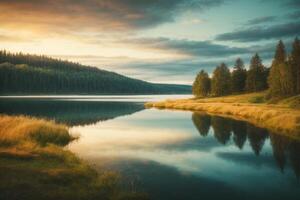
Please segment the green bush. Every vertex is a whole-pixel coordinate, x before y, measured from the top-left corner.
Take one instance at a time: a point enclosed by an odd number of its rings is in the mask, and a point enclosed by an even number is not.
[[[249,103],[264,103],[265,101],[265,97],[263,96],[253,96],[255,97],[251,97],[249,100]]]

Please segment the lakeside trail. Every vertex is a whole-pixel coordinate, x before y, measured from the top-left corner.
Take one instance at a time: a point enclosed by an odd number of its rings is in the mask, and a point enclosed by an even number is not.
[[[266,128],[276,133],[288,136],[298,140],[300,140],[300,113],[299,104],[300,98],[299,96],[275,102],[277,104],[272,104],[264,102],[263,97],[264,93],[253,93],[251,94],[239,95],[223,97],[209,98],[197,98],[173,100],[167,100],[159,102],[149,102],[145,104],[146,108],[170,109],[195,111],[203,111],[213,115],[219,115],[246,121],[251,123],[259,127]]]

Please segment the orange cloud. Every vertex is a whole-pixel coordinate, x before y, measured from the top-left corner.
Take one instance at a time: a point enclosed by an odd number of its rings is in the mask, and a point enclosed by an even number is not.
[[[90,31],[120,31],[144,28],[155,26],[167,22],[171,22],[179,14],[188,10],[195,9],[202,9],[221,4],[223,0],[194,0],[175,0],[171,1],[159,0],[0,0],[0,19],[1,27],[15,28],[26,30],[42,31],[44,32],[51,31],[55,32]]]

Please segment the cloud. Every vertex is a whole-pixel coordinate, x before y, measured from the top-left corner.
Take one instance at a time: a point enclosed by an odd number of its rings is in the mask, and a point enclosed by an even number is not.
[[[300,10],[296,11],[287,15],[288,18],[293,19],[299,19],[300,17]]]
[[[270,66],[271,60],[273,58],[276,45],[273,41],[267,44],[248,46],[240,49],[241,51],[246,53],[240,54],[236,53],[239,51],[233,51],[234,54],[222,53],[223,49],[230,48],[222,45],[217,45],[210,42],[192,41],[195,45],[186,45],[184,40],[175,40],[164,38],[146,38],[142,39],[136,39],[138,46],[142,44],[151,46],[151,48],[163,48],[168,52],[170,47],[178,46],[179,50],[185,53],[191,52],[196,56],[191,56],[187,58],[182,58],[148,59],[125,57],[108,57],[88,55],[84,55],[80,56],[76,55],[56,55],[55,57],[82,63],[88,65],[99,67],[99,68],[123,74],[128,76],[153,82],[177,83],[192,84],[196,74],[202,69],[211,74],[217,65],[224,61],[229,67],[232,67],[237,57],[241,57],[244,61],[246,66],[248,66],[251,58],[257,51],[262,58],[266,67]],[[192,49],[203,43],[205,44],[202,48],[205,46],[208,56],[204,56],[200,54],[195,54],[193,50],[189,50],[188,47],[192,47]],[[292,41],[284,41],[289,52]],[[134,43],[133,40],[127,40],[128,43]],[[221,48],[222,50],[216,50],[212,48]],[[213,47],[207,46],[207,43],[212,45]],[[184,43],[180,45],[177,43]],[[169,43],[175,43],[175,45]]]
[[[171,22],[175,20],[176,16],[188,11],[203,11],[209,8],[222,4],[225,0],[174,0],[170,1],[162,0],[87,0],[62,0],[58,1],[48,0],[0,0],[0,22],[2,27],[12,27],[22,29],[29,28],[45,32],[50,29],[53,31],[104,30],[129,30],[153,27],[167,22]]]
[[[194,79],[194,77],[201,69],[205,69],[207,72],[211,73],[215,67],[222,62],[227,61],[228,64],[231,64],[231,59],[225,58],[207,60],[195,57],[187,59],[140,59],[125,57],[108,57],[85,55],[80,56],[64,55],[55,55],[56,58],[66,59],[84,64],[98,67],[98,68],[123,74],[131,77],[153,82],[178,83],[191,84]],[[232,63],[234,60],[232,58]]]
[[[117,67],[117,71],[121,71],[129,76],[138,77],[144,80],[147,80],[153,82],[161,82],[176,83],[191,84],[194,80],[195,75],[202,69],[203,69],[210,73],[219,62],[214,60],[215,61],[203,61],[199,59],[183,59],[179,60],[172,60],[164,61],[152,60],[135,62],[131,63],[123,64]]]
[[[0,35],[0,41],[4,42],[2,41],[7,42],[22,41],[24,41],[19,38],[6,35]]]
[[[278,24],[266,27],[260,26],[251,27],[246,29],[225,33],[217,35],[215,39],[217,40],[224,41],[228,41],[249,42],[253,42],[261,40],[276,39],[280,39],[288,37],[294,37],[299,36],[300,24],[299,20],[294,22],[285,23],[281,24]]]
[[[298,0],[288,0],[284,2],[287,6],[289,6],[293,8],[300,8],[300,1]]]
[[[25,37],[23,36],[11,34],[4,33],[0,33],[0,41],[3,42],[31,42],[35,41],[34,39]]]
[[[163,37],[158,38],[137,38],[125,39],[119,42],[129,45],[134,45],[145,48],[167,51],[180,54],[193,56],[208,57],[219,57],[236,55],[248,53],[250,52],[247,48],[233,47],[228,46],[214,43],[210,41],[204,41],[180,39],[171,39]]]
[[[260,17],[252,19],[248,21],[247,21],[246,25],[255,25],[268,22],[272,22],[275,21],[276,17],[277,16],[263,16],[265,17]]]
[[[295,9],[300,8],[300,1],[298,0],[261,0],[261,2],[268,2],[272,4],[277,3],[275,2],[279,2],[282,5],[289,8]]]

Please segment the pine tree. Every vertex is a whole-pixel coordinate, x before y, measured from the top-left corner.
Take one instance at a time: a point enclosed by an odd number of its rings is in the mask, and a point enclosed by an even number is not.
[[[268,78],[269,88],[269,92],[271,96],[271,97],[292,95],[294,93],[295,87],[295,83],[293,74],[293,70],[291,62],[287,62],[286,58],[286,54],[284,45],[281,40],[280,40],[278,44],[272,64],[270,74]]]
[[[293,79],[295,83],[295,92],[296,94],[300,94],[300,42],[298,38],[295,38],[293,45],[293,46],[289,63],[291,64],[293,72],[294,77],[293,78]]]
[[[249,92],[254,92],[261,91],[267,88],[267,87],[266,68],[263,65],[261,59],[257,53],[252,57],[249,69],[247,73],[246,86],[246,90]]]
[[[230,88],[231,84],[231,75],[229,70],[225,63],[223,63],[215,69],[213,73],[212,82],[212,95],[217,96],[221,96],[230,94],[231,90]]]
[[[274,63],[284,63],[286,60],[286,52],[284,44],[283,44],[282,40],[280,40],[277,46],[274,57]]]
[[[201,70],[198,74],[194,82],[193,87],[193,94],[197,97],[204,97],[209,95],[210,91],[210,79],[207,73],[203,70]]]
[[[247,72],[245,69],[243,61],[239,58],[236,61],[231,77],[231,89],[233,93],[239,93],[244,91],[245,87]]]
[[[193,83],[192,87],[192,91],[193,95],[197,97],[198,95],[199,97],[199,91],[200,85],[199,81],[200,77],[199,79],[200,73],[198,73]]]

